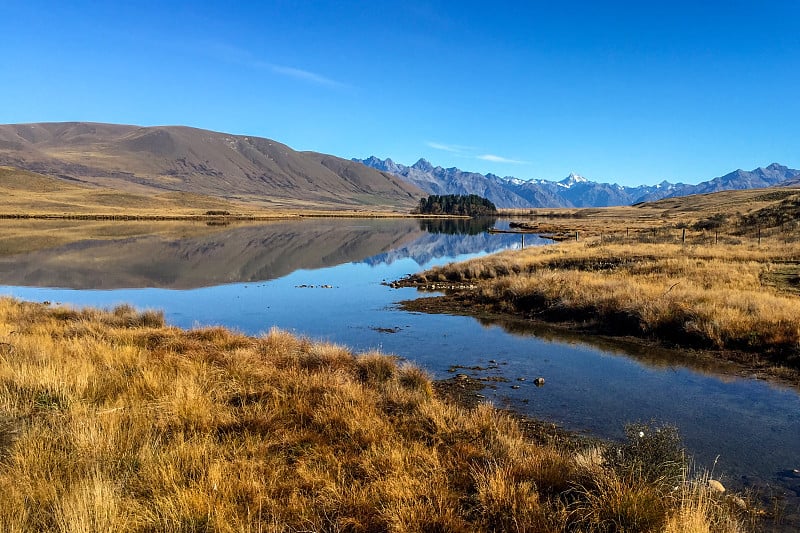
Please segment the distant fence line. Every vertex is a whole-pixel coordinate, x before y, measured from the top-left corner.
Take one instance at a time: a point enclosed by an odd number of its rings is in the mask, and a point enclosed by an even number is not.
[[[800,241],[800,233],[783,228],[757,228],[745,228],[731,232],[714,230],[693,230],[689,228],[650,228],[626,229],[625,231],[599,232],[600,242],[642,242],[657,243],[672,242],[686,244],[725,244],[734,245],[755,242],[759,244],[779,240],[787,243]]]
[[[524,248],[524,235],[535,235],[561,242],[568,241],[581,241],[587,238],[599,238],[599,244],[628,243],[663,243],[700,244],[706,245],[715,244],[738,245],[748,243],[766,244],[770,242],[781,241],[785,243],[800,242],[800,232],[790,230],[782,227],[774,228],[749,228],[734,232],[727,232],[704,230],[692,230],[688,228],[627,228],[623,230],[609,231],[599,231],[595,229],[543,231],[525,228],[514,230],[493,230],[489,233],[520,234]]]

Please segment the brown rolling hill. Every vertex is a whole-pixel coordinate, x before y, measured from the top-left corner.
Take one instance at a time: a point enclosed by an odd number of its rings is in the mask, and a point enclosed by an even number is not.
[[[299,152],[270,139],[222,133],[181,126],[144,127],[125,125],[73,122],[0,125],[0,165],[59,179],[58,183],[74,192],[76,186],[114,190],[135,195],[161,195],[165,193],[189,193],[239,203],[243,202],[259,207],[353,209],[362,208],[406,211],[414,206],[424,192],[393,175],[366,167],[362,164],[315,152]]]

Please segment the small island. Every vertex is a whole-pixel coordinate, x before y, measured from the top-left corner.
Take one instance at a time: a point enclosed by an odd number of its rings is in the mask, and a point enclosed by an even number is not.
[[[426,198],[420,199],[419,204],[411,213],[416,214],[447,215],[457,215],[474,217],[485,216],[495,216],[499,213],[494,203],[487,199],[475,194],[465,195],[431,195]]]

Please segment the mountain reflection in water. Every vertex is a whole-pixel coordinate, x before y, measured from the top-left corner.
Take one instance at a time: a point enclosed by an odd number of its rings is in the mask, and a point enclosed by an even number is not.
[[[159,288],[188,289],[232,283],[263,281],[280,278],[300,269],[318,269],[351,262],[386,263],[409,257],[422,264],[433,258],[494,251],[508,247],[517,240],[512,236],[490,236],[485,233],[495,220],[333,219],[302,219],[222,228],[193,226],[191,232],[185,232],[186,226],[176,226],[174,233],[145,234],[115,238],[101,238],[88,231],[85,239],[24,252],[0,255],[0,285],[81,289]]]
[[[496,219],[492,218],[469,219],[419,220],[420,226],[424,231],[423,235],[409,243],[384,253],[373,256],[364,260],[365,264],[376,265],[383,263],[390,264],[400,259],[411,258],[420,266],[440,257],[457,257],[480,253],[490,253],[519,246],[521,241],[520,237],[512,234],[488,234],[487,231],[496,225]],[[549,241],[534,235],[527,235],[526,242],[530,245],[543,244]]]

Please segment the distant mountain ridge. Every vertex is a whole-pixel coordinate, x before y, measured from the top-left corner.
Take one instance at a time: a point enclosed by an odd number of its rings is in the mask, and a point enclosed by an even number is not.
[[[457,168],[441,168],[422,158],[410,167],[396,163],[390,159],[383,160],[372,156],[366,159],[352,159],[367,166],[396,175],[430,194],[477,194],[487,198],[501,208],[566,207],[606,207],[652,201],[670,197],[707,193],[725,190],[771,187],[800,178],[800,170],[791,169],[776,163],[749,171],[740,170],[694,185],[664,182],[656,185],[645,185],[633,187],[591,181],[574,173],[559,182],[540,179],[527,181],[511,177],[502,178],[490,173],[484,174],[463,171]]]
[[[138,126],[79,122],[0,125],[0,164],[94,187],[102,187],[146,194],[156,194],[168,191],[186,192],[239,201],[258,203],[265,206],[342,208],[349,207],[386,208],[405,211],[414,207],[423,192],[394,175],[330,155],[312,152],[300,152],[273,140],[252,136],[236,135],[181,126],[142,127]]]
[[[395,163],[390,159],[382,160],[373,156],[363,160],[355,159],[353,160],[375,169],[393,174],[420,188],[427,193],[443,195],[452,194],[459,194],[464,195],[475,194],[489,199],[498,206],[509,207],[526,207],[526,201],[508,188],[504,180],[493,174],[482,174],[462,171],[456,168],[449,168],[435,167],[425,160],[421,159],[411,166],[407,166]]]

